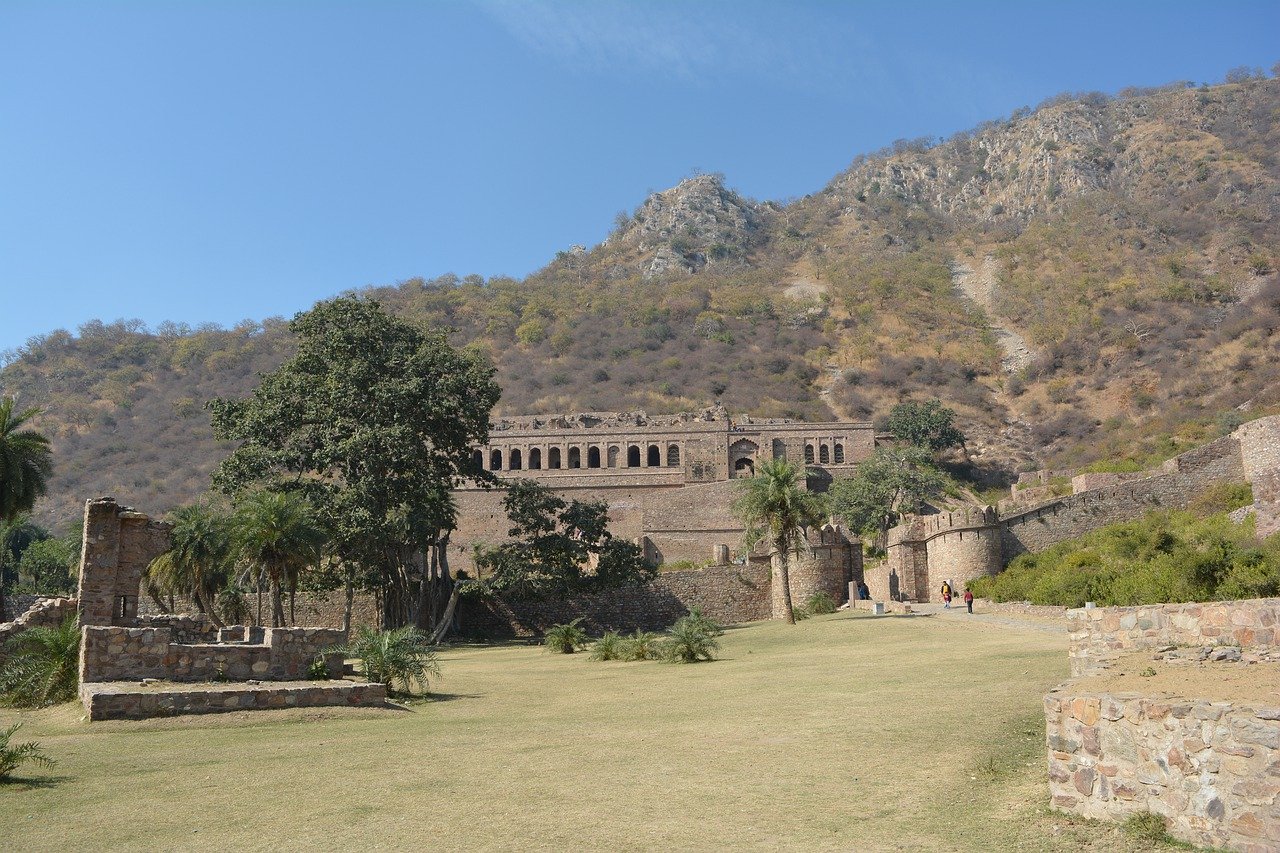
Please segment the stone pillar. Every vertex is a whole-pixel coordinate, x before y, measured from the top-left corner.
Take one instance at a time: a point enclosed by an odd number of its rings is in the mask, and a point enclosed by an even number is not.
[[[716,565],[727,565],[729,562],[729,549],[727,545],[721,544],[713,545],[713,560]]]
[[[81,625],[110,626],[113,622],[120,539],[119,507],[111,497],[103,497],[86,501],[82,538],[82,556],[80,565],[78,598]]]

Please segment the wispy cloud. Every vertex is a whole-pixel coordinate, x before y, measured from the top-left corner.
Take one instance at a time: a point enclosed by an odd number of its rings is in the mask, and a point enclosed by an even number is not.
[[[794,39],[769,39],[735,22],[734,8],[745,4],[711,3],[693,4],[648,2],[631,4],[620,0],[592,0],[588,2],[552,2],[548,0],[477,0],[480,8],[526,47],[568,65],[592,69],[627,70],[691,79],[711,73],[758,71],[789,75],[820,56],[821,52]]]

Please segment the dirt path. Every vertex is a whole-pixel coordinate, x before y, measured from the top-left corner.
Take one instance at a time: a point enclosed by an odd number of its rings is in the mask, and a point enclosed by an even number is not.
[[[960,620],[1000,628],[1011,628],[1066,636],[1066,620],[1021,614],[982,612],[980,605],[973,614],[968,614],[963,602],[958,600],[950,609],[946,609],[942,604],[924,603],[912,605],[913,611],[950,620]]]
[[[995,295],[998,281],[999,263],[992,255],[985,255],[977,270],[968,264],[957,260],[952,263],[952,285],[981,307],[987,315],[990,325],[1004,354],[1001,367],[1008,373],[1013,373],[1030,363],[1033,353],[1021,334],[1014,330],[995,324],[992,320],[998,316],[995,310]]]

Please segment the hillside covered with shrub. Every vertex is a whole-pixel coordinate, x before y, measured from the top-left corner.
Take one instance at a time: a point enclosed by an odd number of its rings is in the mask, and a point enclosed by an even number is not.
[[[901,140],[890,149],[861,157],[817,193],[788,202],[748,200],[715,175],[696,175],[619,215],[613,233],[597,247],[569,247],[524,280],[447,275],[369,289],[366,294],[416,322],[452,330],[454,342],[484,350],[497,365],[503,393],[499,413],[646,409],[653,413],[697,409],[718,401],[731,411],[771,417],[879,419],[901,399],[935,397],[957,410],[979,472],[993,480],[1022,467],[1079,465],[1102,459],[1159,460],[1229,430],[1244,418],[1280,410],[1280,80],[1239,73],[1223,85],[1067,95],[946,139]],[[244,394],[294,346],[279,317],[228,329],[119,321],[39,334],[5,359],[0,390],[46,410],[38,425],[54,440],[57,471],[39,520],[54,525],[73,522],[84,499],[107,493],[157,513],[197,496],[226,449],[212,440],[205,400]]]

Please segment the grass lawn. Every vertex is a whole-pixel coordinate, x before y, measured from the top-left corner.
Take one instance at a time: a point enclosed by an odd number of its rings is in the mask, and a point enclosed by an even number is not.
[[[730,630],[723,639],[722,659],[707,664],[599,663],[524,646],[460,647],[444,653],[436,698],[404,710],[279,711],[87,725],[77,704],[28,713],[18,739],[39,739],[60,765],[52,771],[24,771],[30,782],[0,786],[0,849],[559,849],[588,849],[1125,850],[1152,850],[1106,826],[1046,811],[1041,695],[1068,673],[1064,635],[932,617],[874,617],[842,613],[789,626],[764,622]],[[0,709],[0,728],[19,715]]]

